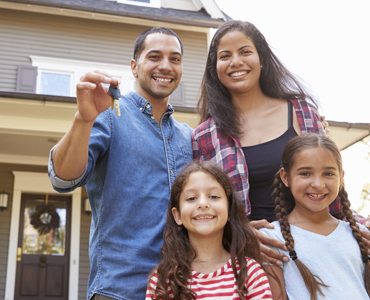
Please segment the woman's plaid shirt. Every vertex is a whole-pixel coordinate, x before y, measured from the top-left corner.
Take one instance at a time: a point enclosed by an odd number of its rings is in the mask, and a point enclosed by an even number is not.
[[[238,139],[222,133],[215,123],[214,119],[212,118],[199,125],[192,133],[193,159],[200,161],[211,161],[224,170],[229,176],[241,198],[245,207],[245,210],[248,215],[251,213],[251,206],[248,198],[249,190],[248,169],[240,143]],[[294,106],[300,128],[302,134],[308,133],[325,134],[318,112],[314,106],[303,100],[290,100]],[[330,210],[331,214],[342,219],[340,200],[338,197],[330,206]]]

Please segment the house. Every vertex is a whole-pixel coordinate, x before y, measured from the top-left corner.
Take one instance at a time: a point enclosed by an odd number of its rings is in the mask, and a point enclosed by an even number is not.
[[[150,27],[157,26],[166,26],[176,31],[184,44],[184,68],[182,82],[170,99],[176,110],[174,116],[178,121],[187,123],[194,128],[199,121],[194,111],[201,79],[205,64],[210,35],[209,28],[217,27],[230,17],[221,12],[213,0],[73,0],[24,0],[0,1],[0,299],[10,300],[15,299],[85,299],[87,280],[89,272],[88,243],[91,216],[88,211],[85,189],[78,189],[68,194],[57,194],[52,188],[47,176],[48,152],[69,128],[76,112],[75,85],[83,73],[89,70],[101,69],[121,78],[121,92],[134,89],[129,63],[133,53],[133,43],[138,34]],[[329,121],[333,139],[341,140],[343,149],[370,133],[368,124],[339,124]],[[40,230],[47,233],[41,237],[37,234]]]
[[[57,194],[52,188],[47,176],[48,152],[69,128],[76,112],[75,85],[85,71],[97,69],[104,70],[121,79],[121,93],[134,89],[134,80],[131,74],[130,66],[135,38],[143,31],[154,26],[165,26],[174,30],[183,42],[185,51],[183,61],[184,66],[182,82],[171,98],[171,102],[176,108],[175,119],[188,122],[192,126],[197,126],[197,118],[194,111],[206,58],[210,35],[209,28],[218,26],[229,18],[219,9],[213,0],[81,0],[70,1],[60,0],[16,0],[12,1],[0,1],[0,254],[0,299],[10,300],[15,299],[85,299],[87,282],[89,272],[88,243],[91,215],[85,211],[87,193],[82,188],[68,194]]]

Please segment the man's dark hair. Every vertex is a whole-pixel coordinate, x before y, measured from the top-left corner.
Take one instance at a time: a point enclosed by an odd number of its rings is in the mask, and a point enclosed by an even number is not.
[[[176,33],[170,29],[165,27],[153,27],[141,33],[137,38],[134,45],[134,51],[133,58],[138,61],[138,58],[141,54],[143,50],[145,47],[145,40],[148,35],[156,33],[161,33],[163,34],[175,36],[178,40],[180,44],[181,50],[181,57],[183,54],[183,45],[180,39]]]

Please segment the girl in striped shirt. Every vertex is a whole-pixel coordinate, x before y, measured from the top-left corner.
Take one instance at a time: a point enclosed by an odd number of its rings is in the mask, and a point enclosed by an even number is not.
[[[220,300],[253,299],[272,299],[270,288],[266,275],[259,263],[261,261],[259,244],[248,222],[243,205],[229,178],[221,169],[209,162],[201,163],[193,162],[182,170],[173,183],[164,233],[164,243],[162,247],[162,261],[151,274],[146,293],[146,300],[153,299],[163,300],[172,299],[216,299]]]

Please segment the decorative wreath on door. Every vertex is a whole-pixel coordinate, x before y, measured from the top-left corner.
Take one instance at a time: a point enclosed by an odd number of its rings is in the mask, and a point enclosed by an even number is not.
[[[53,204],[42,204],[38,206],[35,209],[30,212],[30,222],[36,230],[38,230],[39,234],[42,235],[49,233],[52,229],[57,229],[60,225],[60,218]]]

